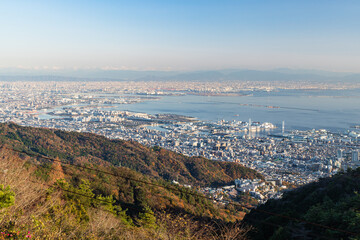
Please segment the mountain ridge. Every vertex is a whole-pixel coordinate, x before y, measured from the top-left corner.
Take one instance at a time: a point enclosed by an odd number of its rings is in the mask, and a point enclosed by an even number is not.
[[[263,70],[239,69],[191,71],[144,71],[122,70],[67,70],[51,71],[11,70],[0,69],[0,80],[3,81],[200,81],[262,81],[288,81],[341,82],[356,82],[360,81],[360,73],[340,73],[327,71],[283,69]]]
[[[76,163],[89,162],[107,165],[109,163],[116,166],[124,166],[149,176],[169,180],[177,180],[184,184],[188,184],[196,186],[221,186],[229,184],[233,184],[233,180],[237,178],[263,178],[260,174],[253,170],[236,163],[215,161],[209,160],[202,157],[189,157],[157,147],[148,148],[134,141],[112,140],[105,137],[89,133],[68,132],[54,129],[44,129],[40,128],[24,127],[11,123],[0,124],[0,143],[5,143],[18,149],[29,150],[36,153],[51,157],[58,157],[67,161]]]

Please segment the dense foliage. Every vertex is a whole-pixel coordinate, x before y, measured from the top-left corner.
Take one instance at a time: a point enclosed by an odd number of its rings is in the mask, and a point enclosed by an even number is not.
[[[312,183],[286,193],[282,199],[278,200],[270,200],[264,205],[253,211],[244,218],[246,222],[256,227],[252,234],[253,239],[284,239],[295,238],[304,239],[308,238],[313,239],[360,239],[360,196],[358,192],[360,191],[360,167],[356,170],[350,170],[345,173],[340,173],[330,178],[321,179],[317,182]]]
[[[228,184],[233,184],[233,180],[237,178],[262,178],[262,176],[253,170],[236,163],[213,161],[200,157],[188,157],[157,147],[150,148],[133,141],[111,140],[102,136],[88,133],[82,133],[27,127],[23,127],[10,123],[0,124],[0,143],[5,143],[16,148],[34,152],[72,162],[79,163],[95,163],[105,165],[112,164],[116,166],[124,166],[150,176],[167,180],[179,180],[179,182],[196,186],[216,186]]]

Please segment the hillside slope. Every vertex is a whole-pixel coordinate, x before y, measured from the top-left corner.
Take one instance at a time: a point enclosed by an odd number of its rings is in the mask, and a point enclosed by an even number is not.
[[[95,163],[105,165],[112,164],[116,166],[124,166],[149,176],[169,180],[174,180],[178,179],[180,183],[202,186],[216,186],[228,184],[232,184],[234,179],[239,178],[262,178],[262,176],[255,171],[238,164],[225,162],[213,161],[200,157],[189,157],[156,147],[152,148],[146,147],[136,142],[131,141],[113,140],[98,135],[87,133],[67,132],[59,130],[27,127],[24,127],[11,123],[0,124],[0,145],[5,143],[18,149],[37,153],[52,157],[56,157],[74,163]]]
[[[244,221],[249,224],[255,227],[251,237],[254,239],[360,239],[360,167],[356,170],[350,170],[345,173],[340,173],[330,178],[321,179],[317,182],[311,183],[297,189],[285,193],[282,199],[278,200],[270,200],[265,204],[260,206],[245,217]]]
[[[39,163],[37,159],[22,153],[15,152],[6,147],[1,147],[0,155],[0,239],[26,239],[30,237],[34,239],[190,239],[213,239],[235,233],[241,236],[246,232],[234,224],[229,222],[241,218],[241,214],[231,212],[224,207],[215,205],[192,190],[175,185],[171,185],[167,182],[155,180],[127,168],[121,167],[111,167],[87,164],[89,169],[83,169],[67,164],[51,161]],[[115,175],[102,174],[96,170],[110,172]],[[231,229],[225,233],[222,228]],[[125,176],[125,178],[117,177],[113,175]]]

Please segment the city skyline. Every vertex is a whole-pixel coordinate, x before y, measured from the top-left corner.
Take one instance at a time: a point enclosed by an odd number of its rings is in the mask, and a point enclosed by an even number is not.
[[[0,29],[2,29],[0,69],[53,70],[79,69],[183,71],[229,69],[229,68],[267,70],[277,68],[310,69],[329,70],[339,72],[360,72],[357,62],[360,60],[360,34],[357,30],[360,20],[359,12],[360,4],[355,1],[304,1],[298,2],[276,1],[267,2],[237,1],[189,1],[173,2],[156,0],[151,2],[143,1],[109,1],[105,2],[95,1],[60,2],[32,1],[3,2],[0,6]]]

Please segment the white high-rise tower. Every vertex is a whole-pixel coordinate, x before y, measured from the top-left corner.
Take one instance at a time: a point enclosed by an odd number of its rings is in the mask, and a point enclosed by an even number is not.
[[[251,118],[249,118],[248,129],[248,133],[249,139],[251,136],[251,126],[252,122],[251,124]]]

